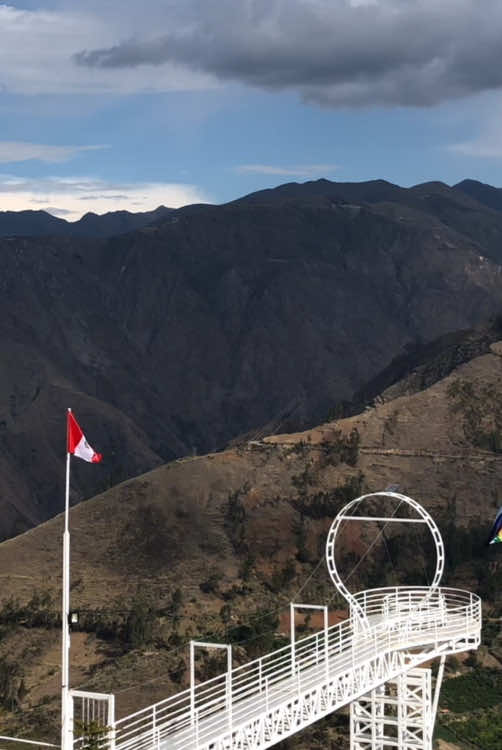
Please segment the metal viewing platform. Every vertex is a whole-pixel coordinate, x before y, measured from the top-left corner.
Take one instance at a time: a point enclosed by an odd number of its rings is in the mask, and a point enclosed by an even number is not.
[[[350,750],[430,750],[446,655],[479,647],[482,621],[481,598],[470,592],[440,586],[444,565],[443,539],[430,515],[415,501],[394,491],[366,495],[349,503],[336,517],[328,534],[326,558],[332,580],[349,605],[349,618],[329,628],[327,606],[291,604],[291,644],[233,669],[231,645],[190,642],[190,688],[116,721],[114,715],[114,697],[71,690],[71,731],[75,714],[82,722],[98,721],[106,731],[99,744],[112,750],[265,750],[344,706],[350,705]],[[377,588],[351,594],[338,572],[335,556],[337,534],[342,523],[355,523],[416,523],[428,525],[436,548],[436,567],[432,585]],[[225,673],[195,685],[194,651],[196,646],[226,648],[227,666]],[[309,636],[296,640],[294,616],[296,607],[324,610],[324,629]],[[384,499],[396,505],[394,511],[388,516],[358,515],[362,508]],[[81,750],[87,745],[85,738],[75,739],[71,735],[68,746]],[[440,659],[434,690],[429,662]]]

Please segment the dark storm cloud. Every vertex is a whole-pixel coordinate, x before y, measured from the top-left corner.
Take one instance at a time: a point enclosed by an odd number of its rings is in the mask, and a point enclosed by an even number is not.
[[[173,2],[161,34],[147,38],[130,39],[110,48],[81,51],[75,58],[82,65],[101,68],[120,68],[177,63],[195,70],[211,73],[220,79],[235,80],[266,89],[297,89],[306,99],[328,106],[379,104],[427,105],[502,86],[502,3],[498,0],[377,0],[365,3],[359,0],[183,0],[183,21]]]

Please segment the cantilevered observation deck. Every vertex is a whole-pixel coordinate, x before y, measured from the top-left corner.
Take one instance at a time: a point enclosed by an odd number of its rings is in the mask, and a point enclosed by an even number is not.
[[[440,533],[430,515],[416,502],[399,493],[385,492],[364,496],[349,503],[337,516],[328,535],[327,550],[328,569],[337,589],[348,600],[350,618],[328,628],[325,606],[325,628],[297,641],[294,634],[294,606],[291,644],[238,667],[231,667],[231,648],[222,644],[197,644],[227,648],[227,672],[197,685],[194,678],[194,643],[191,647],[191,686],[182,692],[116,721],[113,715],[113,697],[74,692],[74,701],[84,719],[96,701],[108,701],[108,713],[104,721],[109,729],[102,743],[114,750],[264,750],[346,705],[351,707],[351,750],[431,750],[433,730],[446,655],[477,648],[480,642],[482,616],[480,598],[470,592],[439,586],[444,565],[444,551]],[[373,589],[351,594],[339,575],[335,559],[337,533],[342,523],[348,522],[421,523],[429,526],[436,548],[436,569],[432,585]],[[377,501],[381,496],[395,502],[395,512],[385,517],[363,516],[361,511],[367,500]],[[422,666],[437,658],[441,660],[433,693],[430,668]],[[405,507],[408,513],[406,517],[397,512]],[[83,740],[74,740],[76,750]]]

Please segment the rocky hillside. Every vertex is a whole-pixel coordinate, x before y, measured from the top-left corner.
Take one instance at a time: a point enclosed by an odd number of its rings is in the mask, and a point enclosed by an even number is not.
[[[9,237],[0,241],[0,338],[2,345],[0,381],[0,537],[10,537],[56,514],[62,506],[65,408],[73,407],[92,444],[105,455],[105,462],[91,472],[75,467],[73,500],[79,500],[179,456],[201,454],[223,448],[235,436],[262,429],[301,428],[322,421],[337,402],[348,401],[398,357],[450,332],[476,326],[500,312],[502,214],[458,190],[436,183],[405,190],[381,181],[351,185],[320,181],[303,185],[287,185],[222,206],[194,206],[170,212],[165,219],[135,232],[106,239]]]
[[[501,501],[502,457],[502,341],[424,390],[394,398],[392,392],[361,414],[300,433],[271,436],[215,454],[175,461],[115,487],[72,509],[72,607],[80,611],[80,629],[72,635],[72,685],[116,692],[121,715],[186,685],[186,641],[198,635],[234,642],[237,663],[283,642],[289,599],[317,602],[330,601],[332,621],[343,614],[343,603],[335,598],[323,561],[324,538],[333,517],[344,503],[364,491],[376,491],[395,483],[431,511],[443,532],[447,554],[446,583],[469,587],[485,597],[495,616],[502,606],[496,573],[500,568],[499,549],[485,546],[489,526]],[[24,726],[48,738],[53,737],[58,688],[60,572],[62,516],[0,545],[1,604],[0,673],[8,676],[9,695],[3,697],[3,722],[14,730],[22,711]],[[351,588],[398,583],[421,583],[429,578],[434,561],[426,536],[392,528],[354,572],[354,568],[374,538],[374,529],[347,527],[340,540],[340,565],[351,578]],[[502,650],[500,623],[492,621],[482,664],[498,668]],[[219,668],[215,662],[200,663],[200,676]],[[336,732],[340,716],[329,731]]]

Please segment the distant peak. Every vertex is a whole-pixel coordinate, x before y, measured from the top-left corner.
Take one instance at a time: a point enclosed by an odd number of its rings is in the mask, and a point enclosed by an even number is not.
[[[470,197],[479,203],[493,210],[502,211],[502,188],[497,188],[488,184],[472,179],[465,179],[455,185],[452,189]]]
[[[487,188],[491,190],[499,190],[502,188],[498,188],[487,183],[482,182],[471,178],[467,178],[452,186],[455,189],[462,189],[466,187],[474,187]]]

